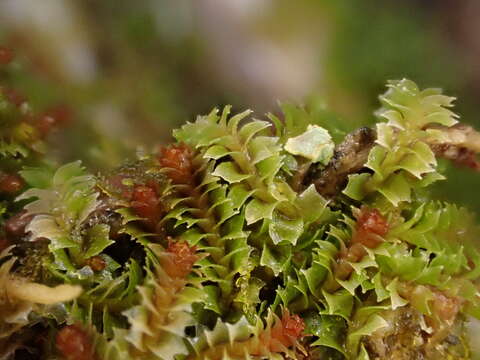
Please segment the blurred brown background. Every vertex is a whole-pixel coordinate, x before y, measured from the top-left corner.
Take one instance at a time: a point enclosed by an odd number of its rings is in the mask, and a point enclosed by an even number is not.
[[[362,0],[227,0],[147,0],[141,1],[107,0],[0,0],[0,42],[14,49],[19,62],[10,79],[39,108],[56,104],[66,104],[73,115],[68,127],[54,136],[53,157],[62,162],[80,158],[92,169],[104,169],[114,166],[126,157],[133,157],[137,149],[148,149],[170,139],[171,129],[218,105],[233,104],[236,109],[253,108],[258,118],[267,111],[278,112],[278,101],[327,106],[345,126],[352,128],[374,122],[373,112],[378,106],[377,96],[382,93],[387,80],[408,77],[423,87],[442,87],[447,94],[458,97],[456,110],[465,122],[480,126],[478,111],[480,107],[480,2],[476,0]],[[467,171],[447,168],[451,181],[438,186],[438,196],[455,200],[480,210],[480,199],[476,192],[480,177]]]

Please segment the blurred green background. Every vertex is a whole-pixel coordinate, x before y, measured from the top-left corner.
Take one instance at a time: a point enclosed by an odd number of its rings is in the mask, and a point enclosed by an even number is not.
[[[134,157],[136,151],[148,150],[170,139],[171,129],[217,106],[232,104],[237,111],[251,107],[259,118],[266,112],[278,112],[278,101],[326,106],[344,126],[352,128],[373,122],[379,94],[383,93],[387,79],[411,78],[422,87],[442,87],[446,93],[458,98],[456,109],[464,122],[480,127],[477,112],[480,106],[480,0],[382,0],[227,0],[151,0],[137,1],[115,0],[1,0],[0,5],[0,43],[14,49],[17,60],[8,79],[29,98],[35,107],[40,109],[57,104],[66,104],[73,115],[67,127],[53,136],[52,157],[62,162],[80,158],[92,169],[109,169],[124,159]],[[442,165],[451,180],[437,186],[437,196],[466,204],[480,212],[480,198],[476,193],[476,186],[480,184],[480,175]]]

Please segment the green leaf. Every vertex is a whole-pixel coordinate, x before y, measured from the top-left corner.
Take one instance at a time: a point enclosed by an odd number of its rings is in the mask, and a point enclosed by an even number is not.
[[[276,202],[269,203],[256,199],[252,199],[247,205],[245,211],[245,218],[248,225],[252,224],[260,220],[267,219],[272,219],[273,215],[273,211],[278,203],[274,203]]]
[[[139,220],[140,220],[143,218],[136,215],[131,208],[127,207],[124,208],[116,209],[115,212],[121,215],[122,219],[122,225],[126,225],[127,223]]]
[[[363,284],[364,282],[368,281],[368,277],[365,273],[364,271],[360,272],[355,271],[350,277],[348,280],[341,280],[337,279],[337,282],[353,296],[355,296],[355,292],[357,288]]]
[[[370,360],[370,358],[366,349],[365,348],[364,344],[361,344],[360,351],[359,355],[357,360]]]
[[[3,140],[0,140],[0,155],[3,157],[12,157],[12,158],[20,156],[25,158],[29,155],[30,151],[30,150],[25,147],[24,145],[14,142],[10,142],[10,143]]]
[[[405,127],[409,126],[414,126],[422,128],[429,124],[435,123],[447,126],[451,126],[457,123],[456,117],[459,117],[445,107],[452,107],[453,98],[442,95],[440,90],[436,89],[428,89],[421,92],[415,83],[404,78],[403,80],[389,81],[388,86],[389,90],[379,98],[386,107],[378,114],[383,117],[385,110],[395,110],[401,113],[402,117],[396,116],[396,122]],[[393,119],[390,116],[386,118]]]
[[[50,264],[50,268],[55,271],[51,271],[56,275],[63,279],[67,282],[71,281],[69,276],[76,272],[77,270],[70,259],[65,250],[65,248],[59,248],[61,249],[54,248],[50,243],[49,247],[53,254],[55,259],[54,264]],[[59,273],[58,270],[66,270],[70,272],[68,276],[62,273]]]
[[[327,201],[318,193],[314,185],[312,184],[301,194],[298,197],[295,202],[306,224],[309,224],[316,221],[321,218],[321,217],[324,212],[327,205]]]
[[[34,188],[44,189],[49,188],[52,184],[52,180],[53,174],[51,169],[46,167],[39,168],[31,167],[25,167],[18,173],[21,175],[28,185]]]
[[[289,276],[286,280],[286,285],[284,288],[280,287],[277,290],[277,297],[275,301],[274,306],[278,305],[279,301],[285,306],[296,311],[300,311],[305,309],[309,306],[308,291],[308,287],[305,280],[303,276],[296,271],[295,276]]]
[[[208,159],[212,159],[217,160],[227,155],[231,154],[231,151],[230,151],[225,147],[221,145],[216,145],[209,147],[207,151],[205,152],[203,156]]]
[[[252,164],[256,164],[272,156],[276,156],[280,150],[280,147],[277,145],[278,139],[273,137],[261,136],[257,136],[251,140],[248,146],[248,149],[250,156]]]
[[[377,190],[386,197],[394,206],[398,206],[399,202],[405,201],[409,202],[411,199],[411,188],[408,182],[403,174],[395,174],[397,175],[390,176],[386,182]]]
[[[305,329],[305,333],[314,335],[317,339],[315,339],[311,346],[325,346],[336,350],[346,356],[345,350],[343,344],[346,332],[346,325],[345,321],[342,317],[336,316],[323,315],[313,312],[309,312],[304,318],[306,327]]]
[[[249,278],[243,277],[239,277],[236,284],[239,289],[234,301],[242,304],[244,312],[247,317],[251,317],[255,315],[255,306],[261,302],[259,297],[260,291],[265,285],[264,281],[258,278],[254,277]]]
[[[403,158],[395,168],[396,169],[402,169],[408,172],[412,175],[419,179],[422,179],[422,175],[436,171],[432,164],[425,163],[416,153],[413,152],[409,154],[404,156]]]
[[[333,293],[330,293],[324,290],[323,293],[326,303],[327,307],[324,314],[333,315],[337,315],[342,317],[346,320],[349,321],[353,307],[353,301],[354,299],[351,295],[347,290],[340,290]]]
[[[285,120],[283,125],[276,117],[271,114],[268,115],[271,120],[275,123],[277,128],[282,130],[282,142],[286,142],[288,138],[297,137],[306,131],[309,125],[313,125],[320,126],[326,129],[338,139],[343,138],[346,132],[337,128],[342,126],[342,121],[337,118],[326,110],[324,104],[317,101],[309,104],[309,108],[306,108],[286,103],[281,104],[281,108],[284,115]]]
[[[436,160],[435,155],[430,146],[425,143],[421,141],[416,141],[411,148],[411,152],[415,154],[424,164],[429,164],[435,166],[436,164]]]
[[[265,182],[270,185],[274,180],[274,179],[278,172],[283,166],[283,159],[280,155],[276,155],[265,159],[256,164],[257,171],[260,176],[260,180]]]
[[[271,126],[270,122],[264,121],[256,120],[251,122],[250,122],[241,127],[240,131],[239,132],[239,136],[243,144],[247,145],[254,136],[263,130]]]
[[[303,231],[303,219],[300,217],[296,219],[289,219],[283,215],[275,211],[272,219],[269,225],[269,234],[274,244],[278,244],[282,242],[287,242],[295,245],[298,239]]]
[[[143,278],[142,274],[142,270],[140,266],[134,259],[130,259],[128,265],[128,271],[127,269],[128,275],[128,284],[120,297],[121,298],[128,296],[132,294],[136,291],[137,287],[141,282]]]
[[[81,165],[81,161],[74,161],[76,162],[69,163],[60,167],[55,173],[53,180],[53,185],[58,186],[62,185],[73,178],[78,177],[84,175],[84,170]]]
[[[350,354],[356,354],[358,347],[360,341],[363,336],[368,336],[379,330],[388,326],[387,321],[377,314],[373,314],[363,326],[349,334],[347,338],[347,346]]]
[[[226,134],[224,129],[217,123],[219,119],[218,114],[218,109],[213,109],[209,115],[205,116],[199,116],[194,123],[188,123],[173,132],[174,137],[180,142],[184,142],[196,148],[200,148],[214,144],[222,140]]]
[[[229,261],[229,267],[232,273],[245,273],[250,271],[247,264],[252,263],[251,254],[251,248],[247,244],[246,236],[241,238],[233,239],[229,240],[226,245],[226,249],[227,255],[223,258]]]
[[[408,301],[400,297],[397,290],[397,282],[398,280],[396,278],[388,284],[386,288],[389,291],[390,295],[392,309],[394,310],[399,307],[405,306],[408,302]]]
[[[205,308],[213,311],[218,314],[222,313],[219,302],[220,300],[220,290],[217,286],[211,285],[210,285],[202,287],[206,297],[204,300],[204,304]]]
[[[274,273],[277,277],[288,265],[290,261],[291,257],[291,247],[287,245],[278,245],[274,247],[270,247],[264,244],[261,255],[260,261],[260,265],[270,268]]]
[[[364,165],[374,171],[376,176],[380,181],[384,180],[382,166],[385,159],[389,150],[386,149],[380,146],[374,146],[371,150],[369,154],[367,163]]]
[[[320,295],[320,287],[321,283],[325,280],[327,273],[327,269],[323,265],[318,262],[314,262],[310,268],[301,270],[306,279],[309,290],[314,296],[319,297]]]
[[[343,191],[344,194],[351,198],[355,200],[361,200],[368,194],[364,186],[371,177],[371,175],[367,173],[363,173],[361,174],[354,174],[348,176],[348,182],[346,187]]]
[[[101,253],[105,248],[114,243],[114,241],[109,239],[110,226],[103,224],[97,224],[87,230],[88,248],[83,256],[84,258],[88,258],[92,257]]]
[[[366,175],[360,174],[350,175],[348,184],[344,193],[355,200],[363,200],[369,193],[380,192],[394,207],[398,207],[401,202],[410,202],[412,190],[427,186],[443,177],[436,172],[437,163],[433,152],[426,141],[433,136],[432,130],[426,129],[427,125],[436,124],[451,126],[457,122],[457,116],[447,108],[452,106],[453,99],[445,96],[437,89],[427,89],[421,92],[416,84],[409,80],[404,79],[399,81],[389,81],[388,90],[380,99],[384,107],[377,112],[378,116],[388,121],[377,125],[377,144],[370,152],[366,166],[375,172],[369,180]]]
[[[423,314],[427,315],[431,315],[430,302],[436,297],[433,293],[428,287],[421,285],[417,285],[413,290],[410,295],[410,301],[411,305]]]
[[[78,247],[79,243],[73,240],[70,236],[69,232],[61,228],[55,221],[54,217],[47,215],[37,215],[29,224],[26,229],[27,232],[31,232],[32,239],[42,238],[46,238],[50,240],[50,246],[52,250],[56,250],[66,248]]]
[[[236,184],[229,187],[228,197],[232,202],[232,204],[233,208],[238,210],[242,207],[249,197],[251,197],[254,192],[254,190],[249,190],[242,184]]]
[[[383,284],[381,274],[377,273],[373,278],[374,289],[377,297],[377,302],[380,303],[384,300],[389,298],[390,297],[390,293],[385,288]]]
[[[389,125],[385,123],[377,123],[376,127],[377,131],[377,138],[376,143],[382,146],[375,146],[372,150],[369,155],[367,166],[371,168],[370,164],[372,163],[377,164],[377,169],[379,169],[378,165],[382,162],[386,154],[385,150],[391,151],[395,143],[395,127]],[[391,113],[400,116],[398,112],[392,110]],[[374,150],[380,152],[376,154],[372,153]]]
[[[251,177],[251,175],[247,174],[243,174],[239,172],[236,166],[233,162],[224,162],[217,165],[217,166],[212,174],[213,176],[217,176],[221,178],[229,183],[237,183],[242,181]]]

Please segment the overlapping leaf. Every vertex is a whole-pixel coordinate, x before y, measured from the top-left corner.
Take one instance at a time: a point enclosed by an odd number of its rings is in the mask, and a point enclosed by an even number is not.
[[[377,124],[377,145],[371,150],[366,166],[373,171],[373,175],[365,174],[355,174],[350,176],[348,185],[344,192],[350,197],[357,200],[361,200],[369,194],[377,192],[384,196],[393,206],[397,206],[401,203],[411,201],[413,188],[425,186],[443,177],[436,172],[436,161],[433,152],[425,141],[428,134],[425,128],[430,125],[438,124],[446,126],[453,126],[457,121],[457,115],[447,108],[452,107],[453,98],[442,95],[440,90],[434,89],[419,90],[416,84],[411,81],[405,79],[400,81],[391,81],[388,85],[389,89],[380,99],[384,107],[379,110],[377,115],[387,122]]]

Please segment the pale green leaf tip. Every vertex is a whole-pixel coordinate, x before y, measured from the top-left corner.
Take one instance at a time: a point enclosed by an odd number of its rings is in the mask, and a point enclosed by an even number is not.
[[[298,136],[288,139],[285,146],[285,150],[294,155],[301,156],[313,162],[320,162],[323,164],[327,164],[333,155],[334,145],[332,138],[327,130],[317,125],[309,125],[306,131]]]

